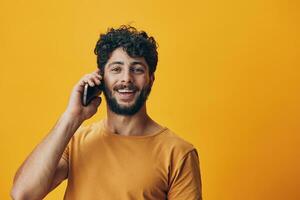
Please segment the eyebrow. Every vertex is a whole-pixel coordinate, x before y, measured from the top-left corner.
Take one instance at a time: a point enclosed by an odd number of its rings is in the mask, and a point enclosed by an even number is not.
[[[109,67],[114,64],[118,64],[123,65],[125,63],[120,61],[119,61],[115,61],[111,63],[107,66]]]
[[[110,67],[112,65],[117,64],[124,65],[124,62],[120,61],[115,61],[111,63],[107,66]],[[137,61],[135,61],[129,64],[133,65],[138,64],[139,64],[143,66],[145,68],[146,68],[145,64],[143,62]]]

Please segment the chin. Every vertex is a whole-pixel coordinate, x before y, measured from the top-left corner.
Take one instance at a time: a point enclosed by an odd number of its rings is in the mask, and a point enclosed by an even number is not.
[[[128,107],[133,106],[136,102],[136,100],[134,99],[132,100],[127,102],[119,100],[117,101],[120,106],[123,107]]]

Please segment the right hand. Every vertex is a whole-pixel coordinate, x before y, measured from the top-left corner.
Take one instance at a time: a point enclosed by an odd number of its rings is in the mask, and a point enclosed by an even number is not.
[[[102,77],[99,72],[101,71],[98,68],[97,70],[89,74],[84,75],[74,87],[72,91],[70,96],[68,105],[66,110],[65,113],[73,117],[79,118],[79,119],[83,121],[90,118],[91,117],[96,113],[98,108],[102,101],[101,97],[98,97],[94,98],[88,106],[83,106],[82,103],[82,96],[84,91],[84,87],[85,83],[87,83],[92,87],[101,83]]]

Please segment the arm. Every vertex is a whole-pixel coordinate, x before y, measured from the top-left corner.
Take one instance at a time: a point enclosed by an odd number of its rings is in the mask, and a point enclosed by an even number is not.
[[[85,75],[75,86],[71,94],[68,106],[48,135],[35,148],[18,169],[14,178],[13,185],[11,192],[12,199],[32,199],[30,200],[41,199],[44,197],[62,181],[67,178],[68,170],[68,165],[66,161],[61,158],[64,150],[72,137],[83,121],[94,115],[97,111],[97,109],[101,102],[101,98],[99,97],[95,98],[87,107],[82,106],[81,102],[81,98],[85,82],[100,84],[100,77],[97,82],[95,72],[92,74]]]
[[[201,181],[200,168],[198,154],[196,149],[194,149],[186,154],[182,160],[179,163],[171,180],[171,182],[168,194],[168,199],[173,200],[183,200],[187,199],[196,200],[202,200],[202,185]]]
[[[29,199],[29,194],[31,199],[40,199],[44,197],[48,192],[51,186],[57,166],[62,154],[70,139],[81,123],[77,120],[71,121],[73,120],[66,115],[63,115],[48,135],[33,151],[24,162],[18,170],[15,176],[12,191],[12,197],[15,199]]]

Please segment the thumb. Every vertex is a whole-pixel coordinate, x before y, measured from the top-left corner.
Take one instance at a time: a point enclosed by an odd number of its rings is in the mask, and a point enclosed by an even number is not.
[[[97,107],[101,104],[102,100],[102,98],[98,96],[94,98],[91,102],[91,104]]]

